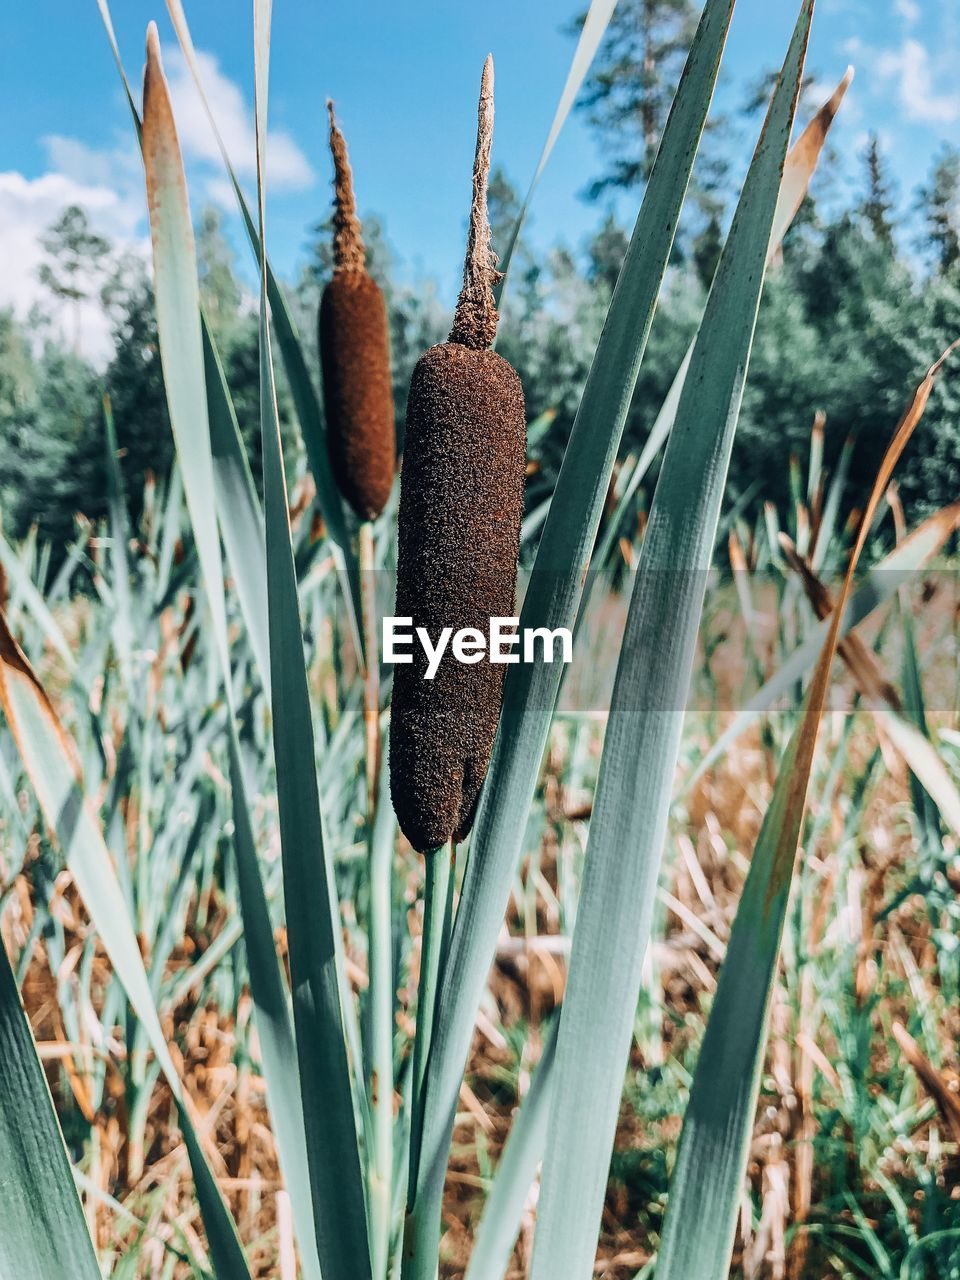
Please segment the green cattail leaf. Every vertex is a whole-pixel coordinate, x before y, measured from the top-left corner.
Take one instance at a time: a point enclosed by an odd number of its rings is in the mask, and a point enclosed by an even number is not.
[[[241,910],[250,966],[251,985],[278,1148],[306,1268],[314,1278],[320,1273],[314,1253],[300,1084],[287,996],[275,950],[271,920],[260,874],[245,791],[233,703],[222,562],[216,525],[214,447],[232,461],[219,471],[221,493],[225,475],[232,477],[234,491],[243,502],[247,483],[228,441],[235,428],[222,398],[223,386],[216,369],[212,381],[220,408],[210,425],[207,397],[208,367],[205,363],[195,252],[183,166],[159,55],[155,27],[148,42],[148,89],[144,103],[143,144],[154,251],[158,327],[165,384],[183,482],[206,590],[214,620],[214,642],[228,705],[231,790]],[[257,519],[246,492],[243,546],[254,537],[249,524]],[[264,671],[269,671],[269,657],[264,655]]]
[[[129,533],[126,498],[118,457],[118,446],[111,404],[108,396],[103,397],[103,407],[106,441],[106,450],[111,577],[114,605],[111,615],[111,629],[114,645],[125,680],[130,681],[133,640],[129,560],[128,555]]]
[[[611,703],[599,774],[558,1039],[554,1117],[544,1161],[531,1280],[547,1280],[562,1274],[573,1280],[592,1275],[600,1219],[649,932],[707,576],[712,560],[721,503],[748,367],[772,227],[798,95],[813,9],[813,0],[804,2],[711,290],[655,494],[636,575]]]
[[[269,700],[270,677],[266,606],[267,597],[265,543],[263,517],[221,360],[206,319],[202,315],[202,335],[215,499],[224,546],[265,693]]]
[[[5,949],[0,943],[0,1147],[4,1170],[0,1182],[0,1274],[19,1280],[99,1280],[101,1276],[49,1089]]]
[[[827,553],[833,543],[841,500],[846,486],[855,441],[853,437],[848,437],[845,441],[828,487],[820,523],[811,556],[811,566],[815,572],[823,567]]]
[[[305,660],[274,377],[268,311],[266,251],[261,258],[260,336],[260,393],[267,559],[268,609],[274,719],[273,732],[286,916],[298,1056],[303,1090],[303,1115],[317,1248],[325,1280],[370,1280],[371,1270],[363,1186],[341,1001],[342,984],[338,966],[339,907],[321,819],[314,735]],[[266,136],[270,17],[270,0],[255,0],[254,9],[258,187],[261,247],[264,243],[265,196],[264,151]]]
[[[763,822],[731,934],[698,1063],[672,1181],[657,1270],[658,1280],[720,1280],[728,1275],[765,1044],[769,1000],[782,933],[792,869],[802,819],[815,737],[822,708],[807,700],[805,713],[781,761],[776,788]]]
[[[868,570],[862,583],[852,595],[842,624],[841,639],[872,614],[923,568],[960,526],[960,503],[933,514],[891,552]],[[757,691],[710,748],[684,783],[684,792],[689,791],[702,776],[761,715],[791,693],[798,683],[814,666],[830,627],[828,617],[812,628],[809,637],[785,658],[773,676]]]
[[[214,486],[219,524],[244,619],[265,690],[269,690],[268,644],[266,634],[266,595],[264,539],[262,514],[218,350],[201,305],[200,314]],[[139,145],[143,147],[142,123],[121,60],[107,0],[96,0],[127,99]]]
[[[317,498],[332,545],[348,608],[348,614],[358,652],[362,652],[361,597],[358,558],[350,537],[344,505],[330,464],[318,394],[308,369],[300,337],[283,291],[268,261],[266,265],[266,285],[271,318],[300,425],[309,463],[317,488]],[[167,7],[186,62],[193,78],[219,147],[231,182],[258,267],[263,256],[260,236],[228,155],[204,90],[192,38],[181,0],[167,0]]]
[[[69,869],[113,967],[179,1107],[181,1127],[189,1156],[216,1274],[226,1280],[245,1280],[249,1275],[236,1230],[194,1130],[185,1096],[164,1037],[126,902],[98,820],[84,792],[76,748],[63,729],[50,702],[0,614],[0,703],[48,829],[58,839]]]
[[[683,74],[576,417],[522,608],[521,627],[573,627],[600,518],[694,161],[713,93],[734,0],[708,0]],[[432,1280],[446,1160],[462,1074],[473,1031],[475,1014],[489,971],[508,897],[561,679],[560,664],[509,666],[500,726],[485,790],[482,794],[439,1003],[428,1074],[426,1115],[412,1228],[417,1265],[409,1273],[418,1280]]]
[[[960,837],[960,791],[930,737],[909,721],[891,709],[875,711],[876,719],[907,764],[912,777],[918,781],[955,837]]]
[[[155,303],[162,369],[169,414],[184,481],[184,490],[208,604],[212,616],[214,641],[223,668],[229,661],[221,550],[213,495],[214,489],[200,315],[200,301],[192,225],[178,139],[160,59],[159,38],[154,24],[148,30],[148,53],[144,82],[143,151],[153,250]]]
[[[782,760],[772,799],[765,815],[727,947],[690,1094],[672,1179],[657,1268],[657,1280],[723,1280],[728,1274],[751,1139],[767,1037],[769,1009],[821,718],[858,560],[864,549],[874,516],[900,457],[922,415],[935,378],[949,351],[927,373],[899,425],[879,469],[862,521],[799,721]],[[932,752],[933,748],[919,732],[906,725]]]
[[[556,1040],[559,1022],[556,1018],[551,1025],[528,1092],[514,1117],[475,1236],[465,1280],[503,1280],[522,1222],[523,1214],[546,1144],[551,1117]]]
[[[902,592],[900,599],[899,619],[903,636],[903,652],[901,666],[901,682],[905,712],[914,726],[926,737],[930,737],[914,621]],[[941,847],[942,830],[935,804],[915,774],[911,771],[910,786],[913,808],[925,853],[936,852]]]

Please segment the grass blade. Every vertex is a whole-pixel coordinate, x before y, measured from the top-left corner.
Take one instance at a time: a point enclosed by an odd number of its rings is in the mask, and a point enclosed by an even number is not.
[[[763,822],[728,944],[690,1095],[671,1186],[657,1270],[658,1280],[722,1280],[728,1273],[766,1043],[769,1008],[818,733],[857,563],[867,540],[874,515],[901,454],[922,415],[935,378],[949,351],[929,370],[900,423],[878,473],[849,562],[845,579],[805,702],[802,716],[782,760],[772,800]]]
[[[99,1280],[101,1275],[46,1079],[4,947],[0,943],[0,1139],[4,1168],[0,1184],[0,1274],[20,1280]]]
[[[325,1280],[369,1280],[371,1273],[363,1187],[341,1005],[336,940],[339,929],[339,903],[331,893],[332,877],[325,853],[315,758],[315,745],[305,662],[271,350],[265,252],[261,260],[260,339],[261,414],[266,531],[269,632],[274,714],[274,738],[284,886],[297,1043],[303,1089],[303,1113],[318,1252]],[[266,133],[270,0],[254,0],[258,190],[260,205],[260,244],[264,244],[264,149]]]
[[[651,920],[707,574],[711,565],[722,496],[748,368],[770,236],[799,89],[813,9],[812,0],[804,1],[709,298],[655,495],[632,594],[602,755],[558,1039],[555,1116],[544,1161],[531,1280],[591,1276],[602,1206]]]
[[[578,411],[524,601],[521,627],[573,627],[592,549],[696,152],[713,93],[734,0],[708,0],[674,103]],[[414,1209],[414,1246],[423,1280],[432,1280],[446,1160],[461,1079],[478,1007],[506,906],[561,678],[557,664],[511,666],[505,685],[500,728],[485,790],[482,794],[445,974],[438,998],[438,1014],[428,1073],[426,1115]]]

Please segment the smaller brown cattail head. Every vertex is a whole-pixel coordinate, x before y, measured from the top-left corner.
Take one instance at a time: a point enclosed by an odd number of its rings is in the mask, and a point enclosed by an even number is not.
[[[328,102],[331,150],[334,162],[334,275],[322,294],[319,318],[319,338],[330,461],[339,488],[361,520],[371,520],[381,513],[389,498],[395,470],[396,444],[387,314],[382,292],[368,272],[345,141],[335,121],[332,102]]]

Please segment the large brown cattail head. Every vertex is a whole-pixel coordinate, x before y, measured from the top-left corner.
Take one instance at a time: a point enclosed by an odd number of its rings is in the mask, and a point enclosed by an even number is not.
[[[360,519],[369,520],[380,514],[389,499],[395,470],[396,444],[387,314],[382,292],[365,267],[365,256],[346,145],[334,117],[333,104],[329,102],[330,142],[334,163],[334,273],[322,296],[319,317],[319,341],[323,379],[329,455],[336,482]]]
[[[525,468],[525,410],[521,383],[514,369],[490,347],[498,322],[491,289],[496,278],[486,214],[486,186],[493,118],[493,66],[488,58],[482,81],[472,214],[463,287],[450,340],[427,351],[414,369],[409,394],[398,528],[398,576],[396,614],[425,629],[435,646],[443,629],[473,628],[487,636],[491,618],[513,615]],[[432,680],[425,679],[427,661],[422,646],[413,644],[413,662],[394,668],[390,758],[392,799],[402,831],[417,850],[426,851],[467,835],[489,762],[500,711],[504,666],[484,660],[471,666],[458,661],[448,647]]]

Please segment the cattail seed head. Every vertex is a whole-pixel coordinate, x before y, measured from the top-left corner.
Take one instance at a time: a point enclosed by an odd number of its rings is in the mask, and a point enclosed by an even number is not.
[[[334,274],[322,293],[319,317],[319,337],[330,462],[339,487],[361,520],[370,520],[380,514],[389,498],[395,469],[396,444],[387,314],[382,292],[365,267],[365,256],[345,142],[334,118],[333,104],[328,102],[331,147],[335,170],[334,234]]]
[[[425,352],[414,370],[409,393],[399,515],[396,614],[425,629],[435,645],[443,628],[489,630],[490,619],[513,614],[523,499],[526,442],[524,398],[518,374],[489,347],[497,328],[491,287],[497,278],[486,217],[486,185],[492,130],[492,60],[487,59],[481,93],[473,207],[463,288],[449,341]],[[426,656],[415,644],[412,663],[394,668],[390,756],[392,798],[401,829],[416,849],[424,851],[464,837],[469,830],[490,757],[500,711],[504,667],[488,660],[468,665],[457,660],[447,647],[433,680],[425,680]]]

